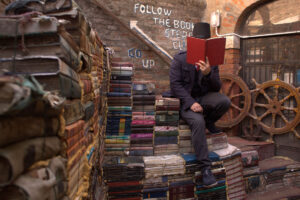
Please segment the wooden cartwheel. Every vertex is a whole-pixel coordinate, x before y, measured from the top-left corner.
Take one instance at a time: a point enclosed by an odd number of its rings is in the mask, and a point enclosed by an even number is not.
[[[220,74],[220,78],[222,82],[222,87],[220,91],[220,93],[225,94],[231,101],[231,105],[228,112],[225,113],[223,117],[219,120],[217,121],[216,125],[219,127],[226,128],[230,128],[238,124],[248,115],[251,105],[251,93],[246,84],[238,75],[232,74]]]
[[[279,79],[259,84],[253,79],[253,81],[256,85],[257,90],[253,95],[252,116],[262,127],[262,129],[270,135],[269,141],[273,142],[273,136],[293,131],[296,137],[300,139],[300,135],[296,132],[295,128],[299,122],[300,116],[300,101],[299,90],[295,88],[295,87],[280,80]],[[289,117],[286,116],[289,115]]]

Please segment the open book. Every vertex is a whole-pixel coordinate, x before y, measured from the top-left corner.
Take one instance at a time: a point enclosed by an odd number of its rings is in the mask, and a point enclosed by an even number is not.
[[[201,60],[205,61],[207,56],[211,67],[212,66],[220,65],[224,63],[224,59],[225,49],[226,39],[224,38],[217,38],[203,39],[191,37],[187,37],[187,63],[192,64],[194,65],[197,61]]]

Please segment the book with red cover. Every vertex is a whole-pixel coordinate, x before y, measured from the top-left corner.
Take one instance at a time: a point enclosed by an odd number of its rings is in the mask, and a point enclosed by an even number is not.
[[[204,58],[208,57],[209,62],[210,66],[214,66],[223,64],[224,63],[224,59],[225,49],[226,39],[224,38],[217,38],[203,39],[191,37],[187,37],[187,63],[192,64],[194,65],[197,61],[201,60],[205,61],[206,59]]]

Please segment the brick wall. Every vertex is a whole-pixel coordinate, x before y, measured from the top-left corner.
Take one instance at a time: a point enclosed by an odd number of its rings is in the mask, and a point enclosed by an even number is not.
[[[207,3],[203,0],[179,0],[169,1],[165,0],[159,1],[148,0],[132,1],[116,0],[112,1],[104,0],[99,2],[122,22],[120,23],[115,20],[100,8],[96,6],[88,0],[77,0],[76,2],[85,13],[92,25],[98,32],[101,38],[107,46],[112,47],[115,52],[114,57],[120,60],[124,60],[133,62],[135,67],[135,80],[153,80],[156,82],[157,92],[158,93],[169,89],[169,64],[159,57],[155,52],[122,26],[121,23],[130,28],[130,21],[137,21],[136,27],[143,32],[148,37],[154,41],[172,56],[176,54],[178,51],[186,49],[186,37],[191,35],[194,23],[203,20]],[[143,36],[144,35],[134,29],[133,31]]]
[[[159,92],[169,89],[169,83],[168,76],[170,64],[155,53],[150,47],[140,40],[130,32],[130,22],[136,21],[136,27],[144,34],[139,34],[150,38],[166,51],[171,57],[179,51],[186,49],[186,36],[190,36],[195,22],[204,21],[209,22],[211,12],[218,10],[221,12],[221,19],[222,25],[219,30],[221,34],[233,32],[237,22],[242,12],[251,5],[260,1],[254,0],[216,0],[212,1],[204,0],[123,0],[75,0],[93,26],[97,31],[106,45],[113,48],[115,52],[115,58],[119,60],[124,60],[133,62],[136,70],[135,77],[136,80],[155,80]],[[226,54],[225,63],[230,65],[239,63],[238,52],[232,53],[230,49]],[[96,1],[102,5],[113,15],[117,18],[120,22],[95,5],[93,1]],[[0,1],[0,11],[3,13],[5,5],[13,0],[8,0],[4,1]],[[131,31],[137,32],[135,29]],[[231,71],[235,71],[233,67]]]
[[[91,0],[75,0],[84,11],[89,20],[92,22],[92,26],[96,29],[104,42],[115,50],[115,58],[133,62],[136,70],[135,77],[136,80],[155,80],[159,92],[169,89],[169,78],[168,76],[170,63],[166,62],[162,59],[148,46],[123,27],[122,24],[130,28],[130,23],[136,20],[136,28],[140,30],[132,29],[132,31],[138,33],[144,37],[148,37],[164,50],[171,56],[174,56],[178,51],[186,49],[186,37],[191,35],[194,23],[201,21],[209,22],[210,18],[210,13],[217,10],[221,11],[222,20],[222,25],[220,29],[220,33],[229,33],[234,31],[236,23],[243,10],[253,3],[258,2],[255,0],[217,0],[213,1],[197,0],[175,0],[171,1],[163,0],[130,0],[132,1],[117,0],[111,1],[107,0],[97,1],[103,6],[121,22],[117,22],[116,20],[94,4]],[[235,64],[239,64],[239,52],[230,48],[226,53],[225,63],[228,64],[227,68],[233,65],[230,71],[235,71]]]
[[[112,1],[106,0],[75,0],[86,16],[96,30],[106,45],[114,49],[115,53],[114,58],[120,61],[130,61],[134,63],[135,69],[135,80],[154,80],[158,89],[158,93],[169,89],[169,76],[168,76],[170,64],[163,59],[150,47],[136,37],[133,33],[138,34],[143,37],[148,37],[169,54],[171,57],[181,50],[186,50],[186,37],[191,35],[194,23],[201,21],[209,22],[211,12],[218,10],[221,12],[221,27],[218,29],[220,34],[232,33],[236,28],[237,23],[241,18],[241,14],[246,10],[266,0],[216,0],[212,1],[204,0],[175,0],[171,1],[165,0],[116,0]],[[222,72],[235,72],[239,65],[240,57],[239,44],[227,47],[225,58],[225,64],[220,67]],[[5,3],[7,3],[13,0],[0,1],[0,10],[3,14]],[[110,15],[94,3],[96,1],[113,15]],[[136,20],[136,27],[139,31],[130,28],[130,24]],[[212,27],[212,36],[216,30]],[[282,8],[277,11],[280,12]]]

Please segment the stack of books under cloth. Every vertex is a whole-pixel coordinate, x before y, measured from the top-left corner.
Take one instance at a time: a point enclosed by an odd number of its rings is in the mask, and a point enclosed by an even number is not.
[[[154,84],[150,82],[137,82],[137,81],[133,83],[133,108],[131,130],[130,151],[130,155],[143,156],[153,156],[153,128],[155,124],[154,106],[155,104]]]
[[[41,85],[32,77],[25,78],[21,76],[1,75],[0,80],[0,162],[1,169],[0,180],[0,193],[1,199],[26,199],[36,197],[53,199],[53,197],[61,198],[65,198],[68,189],[65,183],[67,179],[66,164],[66,159],[59,155],[63,149],[61,137],[64,135],[64,130],[61,125],[61,120],[60,116],[62,111],[64,99],[56,95],[47,92],[43,90]]]
[[[142,199],[142,191],[143,187],[142,182],[145,176],[144,171],[144,162],[142,157],[134,156],[127,157],[106,157],[104,161],[103,170],[103,178],[106,183],[107,187],[107,195],[108,199]]]
[[[107,119],[106,133],[105,138],[105,155],[128,155],[129,151],[130,143],[131,123],[132,119],[132,80],[131,82],[133,72],[131,63],[121,62],[112,63],[111,72],[111,76],[109,93],[107,93],[108,110]]]
[[[181,156],[175,155],[167,155],[165,156],[151,156],[143,157],[145,165],[145,178],[146,178],[145,182],[149,183],[153,182],[156,184],[152,184],[152,187],[148,185],[147,185],[143,191],[143,196],[147,198],[166,198],[168,195],[169,186],[165,184],[168,183],[167,179],[162,177],[164,176],[175,175],[183,175],[185,171],[184,164],[184,160]],[[154,179],[157,178],[159,179]]]
[[[62,193],[57,199],[62,199],[62,195],[67,196],[71,199],[90,198],[88,191],[95,177],[91,177],[92,166],[98,169],[99,158],[95,159],[103,149],[99,143],[103,141],[100,131],[103,127],[99,127],[100,93],[100,83],[103,79],[102,74],[97,72],[104,70],[102,61],[105,57],[105,48],[97,35],[96,31],[92,29],[85,17],[71,0],[58,3],[54,1],[43,4],[37,1],[23,1],[20,5],[23,9],[29,4],[43,6],[41,13],[33,12],[15,16],[2,17],[0,21],[1,32],[0,37],[0,71],[5,70],[13,74],[32,76],[41,84],[37,90],[43,89],[46,94],[53,92],[65,98],[62,111],[56,118],[58,122],[53,121],[52,116],[44,122],[31,121],[46,129],[41,132],[49,130],[49,134],[44,132],[40,144],[50,136],[52,126],[60,128],[59,143],[54,144],[55,148],[47,150],[46,145],[44,150],[51,152],[64,158],[65,175],[60,177],[65,183]],[[29,167],[37,162],[42,160],[48,162],[51,157],[33,157],[38,153],[34,150],[28,155],[34,163],[29,162],[25,165]],[[40,102],[35,109],[43,108],[43,115],[48,117],[48,109]],[[13,14],[16,4],[11,4],[9,8]],[[28,190],[27,197],[32,198],[32,191]],[[36,117],[40,118],[42,114],[31,112]],[[46,193],[50,191],[50,186],[42,195],[47,198]],[[58,153],[55,149],[59,147],[63,147]],[[36,199],[43,199],[37,195]],[[50,8],[51,12],[45,13]],[[33,10],[37,11],[34,5]]]
[[[155,106],[156,112],[155,120],[156,124],[154,130],[154,155],[161,155],[178,154],[179,150],[178,139],[178,133],[179,113],[180,103],[178,99],[174,98],[166,98],[159,95],[156,98],[156,102]]]

